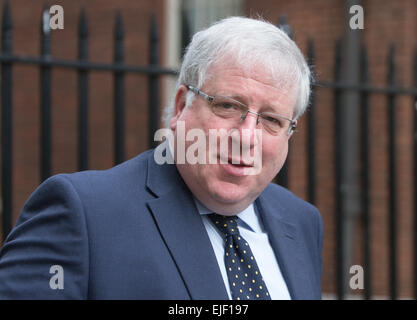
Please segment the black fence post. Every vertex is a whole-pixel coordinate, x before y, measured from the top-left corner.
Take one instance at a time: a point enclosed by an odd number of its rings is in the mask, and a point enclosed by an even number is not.
[[[124,143],[125,139],[124,104],[124,71],[116,71],[114,74],[114,127],[115,133],[114,140],[115,146],[115,164],[118,164],[124,161],[125,157],[125,152]],[[122,19],[120,11],[117,10],[115,27],[114,50],[114,61],[115,65],[120,65],[124,63],[124,47],[123,43],[124,37],[124,33]]]
[[[78,169],[79,171],[88,169],[88,73],[87,69],[81,68],[78,71],[78,103],[79,107],[78,112]],[[80,62],[88,62],[88,27],[86,14],[84,9],[83,9],[80,16],[78,28],[78,58]]]
[[[413,142],[414,178],[414,230],[413,228],[414,234],[414,293],[414,298],[417,299],[417,94],[415,94],[413,101],[414,129],[413,127]],[[414,88],[417,89],[417,49],[415,49],[414,55],[413,68],[413,72]]]
[[[149,144],[150,148],[154,148],[159,144],[154,139],[154,135],[159,126],[159,74],[154,73],[150,73],[148,77],[149,91],[149,130],[148,134]],[[149,52],[149,66],[157,68],[159,63],[159,37],[157,25],[157,21],[155,15],[152,15],[150,23]]]
[[[334,92],[334,134],[335,138],[334,142],[335,160],[335,213],[336,231],[335,235],[336,243],[335,249],[336,265],[336,291],[338,299],[343,299],[345,294],[344,256],[344,232],[343,223],[345,214],[344,213],[342,182],[342,169],[344,165],[344,160],[342,156],[342,141],[344,141],[342,134],[344,131],[342,127],[344,123],[341,110],[343,108],[342,101],[342,89],[338,86],[336,86]],[[342,47],[341,42],[339,39],[336,44],[334,71],[334,80],[336,84],[340,84],[342,77]]]
[[[2,202],[2,238],[4,240],[11,230],[12,222],[12,171],[13,167],[12,162],[12,117],[12,63],[3,61],[1,63],[1,106],[2,110],[1,115],[1,159],[2,173],[1,171],[2,180],[1,184],[2,190],[1,198]],[[1,51],[2,55],[12,55],[12,20],[8,1],[6,1],[3,11],[2,24],[2,31],[1,38],[2,46]]]
[[[307,58],[309,66],[311,71],[312,77],[310,105],[309,111],[307,114],[307,149],[308,183],[308,201],[314,205],[316,201],[316,194],[315,190],[316,184],[316,137],[315,124],[316,120],[315,101],[315,87],[313,84],[315,77],[315,70],[314,66],[315,60],[315,53],[313,39],[309,39],[308,44]]]
[[[181,15],[182,19],[181,24],[181,51],[180,56],[183,57],[185,53],[185,51],[188,45],[191,41],[191,33],[188,13],[185,7],[184,1],[183,4],[181,11]]]
[[[396,173],[395,175],[396,163],[395,145],[396,135],[395,133],[396,129],[396,124],[395,101],[396,95],[394,91],[388,94],[388,136],[388,145],[389,169],[388,176],[389,198],[389,217],[388,221],[389,237],[389,277],[390,299],[395,300],[397,297],[397,277],[396,254],[397,253],[396,246],[397,245],[396,238]],[[388,59],[388,66],[387,83],[390,90],[395,88],[395,49],[392,45],[389,50]]]
[[[364,284],[364,298],[368,300],[371,298],[371,261],[370,257],[371,249],[371,242],[370,225],[371,221],[370,216],[370,146],[371,148],[370,139],[369,92],[366,90],[362,90],[360,97],[360,119],[361,163],[361,199],[363,230],[363,244]],[[369,85],[369,70],[366,47],[362,46],[360,52],[360,83],[363,88]]]
[[[40,70],[41,94],[40,98],[41,122],[41,181],[46,180],[51,174],[51,67],[47,65],[41,65]],[[41,58],[48,61],[51,57],[51,44],[50,27],[49,23],[50,19],[49,9],[45,6],[42,12],[41,27]]]

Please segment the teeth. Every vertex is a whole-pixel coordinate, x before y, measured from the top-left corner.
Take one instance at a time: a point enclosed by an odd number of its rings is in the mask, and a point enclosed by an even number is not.
[[[231,164],[235,166],[241,166],[239,167],[244,166],[246,165],[242,164],[235,164],[231,161],[229,161],[229,164]]]
[[[229,159],[231,160],[228,160],[228,163],[235,166],[244,167],[248,167],[246,164],[242,163],[233,163],[233,160]]]

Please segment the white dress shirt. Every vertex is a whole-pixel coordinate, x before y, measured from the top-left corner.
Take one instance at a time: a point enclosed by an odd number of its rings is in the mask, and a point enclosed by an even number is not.
[[[268,237],[256,212],[252,203],[248,208],[238,214],[238,226],[241,236],[248,242],[259,268],[269,292],[271,299],[276,300],[287,300],[291,299],[288,289],[281,272],[274,253],[269,241]],[[213,213],[194,197],[196,205],[201,216],[215,253],[222,277],[230,300],[231,296],[230,288],[224,261],[224,242],[223,237],[218,229],[214,225],[207,215]]]

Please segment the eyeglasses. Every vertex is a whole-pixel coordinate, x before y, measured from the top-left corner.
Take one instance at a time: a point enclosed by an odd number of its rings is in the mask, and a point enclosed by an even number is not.
[[[214,96],[211,96],[192,86],[188,85],[186,87],[193,92],[208,101],[214,114],[225,119],[240,119],[241,121],[245,120],[249,112],[257,116],[256,124],[262,123],[263,128],[273,135],[278,135],[282,132],[287,131],[287,135],[290,137],[296,128],[296,121],[291,119],[274,113],[264,112],[259,113],[249,110],[248,106],[238,101],[231,98],[218,95]]]

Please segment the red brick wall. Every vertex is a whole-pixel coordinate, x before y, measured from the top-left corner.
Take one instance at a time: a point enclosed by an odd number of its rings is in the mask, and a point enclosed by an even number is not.
[[[396,47],[397,80],[399,84],[406,87],[412,87],[412,55],[417,43],[416,38],[417,2],[412,0],[397,1],[379,0],[364,0],[362,4],[365,14],[365,24],[361,34],[362,40],[368,49],[370,65],[371,80],[374,85],[384,86],[386,82],[388,46],[393,43]],[[295,40],[305,54],[309,37],[314,39],[316,54],[315,64],[318,80],[333,80],[334,49],[336,40],[344,37],[345,27],[345,14],[344,1],[320,0],[311,1],[307,0],[288,1],[246,0],[246,13],[253,15],[260,14],[269,21],[277,24],[280,14],[286,14],[293,31]],[[371,212],[372,288],[375,295],[388,296],[388,194],[388,138],[386,96],[379,94],[371,94]],[[325,227],[325,234],[323,254],[323,293],[335,293],[335,254],[337,249],[335,241],[335,205],[334,160],[333,95],[331,90],[321,87],[317,92],[316,100],[317,124],[317,204],[323,216]],[[396,173],[398,213],[397,225],[398,239],[398,290],[400,297],[412,297],[412,236],[413,192],[412,167],[412,100],[408,97],[398,97],[397,102],[397,133],[396,143],[397,169]],[[307,199],[306,169],[306,124],[305,119],[299,122],[299,132],[295,134],[291,143],[290,166],[290,189],[303,198]],[[354,253],[351,264],[363,265],[362,252],[363,248],[362,235],[362,224],[358,214],[354,234],[352,234]],[[362,294],[359,289],[351,293]]]
[[[149,26],[151,14],[155,14],[159,22],[159,31],[163,30],[164,14],[164,1],[94,0],[89,1],[73,0],[59,0],[48,3],[62,5],[64,9],[64,30],[52,30],[52,56],[61,59],[77,59],[77,49],[78,21],[81,8],[85,8],[88,20],[89,34],[89,60],[97,62],[111,62],[113,58],[113,33],[116,9],[120,8],[125,32],[125,63],[132,65],[148,65],[148,50]],[[15,222],[23,204],[40,182],[40,136],[39,129],[40,121],[39,70],[37,66],[17,64],[13,69],[13,203],[13,221]],[[71,69],[55,68],[52,73],[52,174],[77,171],[77,72]],[[90,73],[89,80],[90,87],[89,98],[89,144],[91,149],[89,157],[90,169],[104,169],[113,166],[113,79],[111,73],[96,71]],[[146,76],[128,74],[125,81],[126,135],[126,159],[130,158],[147,149],[147,102],[148,96]],[[13,50],[15,54],[36,56],[40,53],[40,20],[44,1],[15,0],[10,2],[13,21]],[[163,50],[163,37],[161,43]]]

